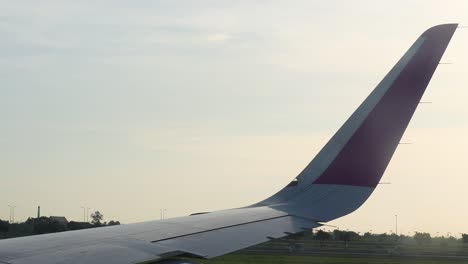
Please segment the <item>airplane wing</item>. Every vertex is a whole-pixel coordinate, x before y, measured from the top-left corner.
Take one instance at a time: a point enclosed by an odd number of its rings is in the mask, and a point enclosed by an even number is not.
[[[18,238],[0,240],[0,264],[89,264],[112,263],[117,264],[140,263],[190,263],[183,260],[177,260],[178,257],[189,256],[203,258],[211,258],[267,241],[320,226],[322,222],[329,221],[353,212],[364,203],[376,187],[386,168],[458,24],[445,24],[433,27],[424,32],[319,153],[293,181],[274,195],[256,204],[246,207],[163,220]]]

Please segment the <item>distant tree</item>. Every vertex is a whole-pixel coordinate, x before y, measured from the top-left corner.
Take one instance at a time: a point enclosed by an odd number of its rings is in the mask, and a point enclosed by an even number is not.
[[[116,225],[120,225],[120,222],[119,221],[115,221],[111,220],[112,221],[108,221],[110,222],[106,225],[111,226]]]
[[[357,233],[353,231],[346,231],[344,237],[345,241],[355,241],[360,239],[360,235]]]
[[[0,220],[0,232],[8,232],[10,228],[10,226],[9,222]]]
[[[32,220],[33,226],[33,232],[36,234],[42,234],[66,231],[66,227],[62,225],[58,222],[50,219],[51,218],[45,217],[41,217]]]
[[[91,228],[94,226],[90,223],[86,222],[80,222],[70,221],[67,226],[69,230],[77,230]]]
[[[380,242],[384,242],[388,241],[388,237],[390,237],[385,233],[381,234],[380,233],[377,237],[377,241]]]
[[[373,238],[373,234],[369,232],[365,232],[363,236],[364,240],[368,241],[372,239]]]
[[[463,243],[468,243],[468,234],[463,233],[462,235],[462,239]]]
[[[337,229],[336,228],[333,232],[333,236],[334,240],[345,241],[345,237],[344,233],[346,232],[342,231],[341,231]]]
[[[416,232],[414,236],[414,240],[420,245],[425,245],[430,244],[432,243],[432,239],[429,233],[424,233]]]
[[[104,216],[103,215],[103,214],[98,211],[95,211],[95,212],[91,214],[92,221],[90,222],[95,226],[100,226],[102,225],[101,221],[102,221]]]
[[[357,240],[360,238],[360,235],[355,232],[351,231],[345,231],[335,230],[334,229],[333,234],[335,240],[345,241],[345,242]]]
[[[397,242],[399,239],[400,238],[397,234],[393,233],[391,234],[390,234],[388,238],[389,238],[389,240],[393,242]]]
[[[332,239],[331,238],[331,235],[329,233],[322,230],[318,230],[318,231],[315,235],[315,239],[323,241],[328,240]]]

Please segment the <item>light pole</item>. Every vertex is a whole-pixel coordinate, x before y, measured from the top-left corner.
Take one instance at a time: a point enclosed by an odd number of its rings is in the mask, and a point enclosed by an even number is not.
[[[395,232],[397,236],[398,234],[398,216],[396,213],[395,218]]]
[[[10,208],[10,223],[14,223],[14,210],[16,206],[12,205],[8,205]]]
[[[88,223],[89,221],[89,210],[92,208],[87,208],[86,211],[87,212],[86,215],[87,216],[86,219]]]
[[[83,222],[86,222],[86,208],[83,206],[80,207],[83,209]]]

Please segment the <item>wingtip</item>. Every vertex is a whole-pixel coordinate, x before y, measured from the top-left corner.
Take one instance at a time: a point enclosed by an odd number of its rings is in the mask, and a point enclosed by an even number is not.
[[[442,24],[436,25],[426,30],[423,34],[424,35],[435,34],[433,33],[438,34],[441,32],[447,32],[452,33],[458,28],[459,24],[457,23],[445,23],[447,24]]]

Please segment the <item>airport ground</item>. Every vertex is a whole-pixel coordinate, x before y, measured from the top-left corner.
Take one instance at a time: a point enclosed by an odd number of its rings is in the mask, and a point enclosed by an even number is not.
[[[447,240],[436,240],[429,244],[422,245],[413,243],[409,240],[405,241],[384,242],[380,241],[348,241],[350,242],[335,241],[297,240],[292,243],[287,241],[274,241],[262,244],[231,254],[210,260],[193,260],[197,263],[212,264],[255,264],[260,263],[283,264],[292,263],[299,264],[312,263],[335,264],[356,263],[379,264],[420,264],[424,263],[433,264],[449,264],[468,263],[468,245],[463,243],[459,240],[453,240],[452,243],[447,243]]]
[[[228,255],[215,259],[207,261],[206,260],[195,262],[202,264],[268,264],[308,264],[312,263],[329,264],[405,264],[458,264],[467,263],[467,259],[461,260],[427,259],[415,259],[400,257],[360,257],[338,256],[331,257],[317,256],[289,256],[281,255],[277,256],[267,255],[243,255],[231,254],[233,255]]]
[[[341,231],[337,229],[332,231],[305,232],[280,239],[275,239],[252,247],[210,260],[191,259],[195,263],[214,264],[267,263],[271,264],[302,263],[316,263],[331,264],[346,263],[393,264],[446,263],[451,264],[468,263],[468,234],[462,234],[462,238],[456,238],[449,235],[432,237],[427,233],[417,233],[413,235],[379,234],[366,233],[362,234],[351,231]],[[31,235],[52,232],[58,232],[83,228],[97,227],[89,223],[85,225],[74,226],[78,223],[71,222],[66,226],[61,226],[47,218],[29,220],[23,223],[4,225],[4,229],[0,229],[0,239]],[[102,224],[98,226],[106,226]]]

